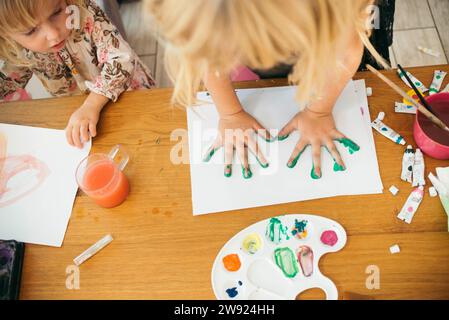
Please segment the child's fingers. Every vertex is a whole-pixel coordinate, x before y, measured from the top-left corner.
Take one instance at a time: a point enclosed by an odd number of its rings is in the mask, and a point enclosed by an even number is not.
[[[327,149],[332,156],[333,158],[336,162],[343,170],[346,168],[343,160],[340,154],[333,141],[327,141],[326,146]]]
[[[296,128],[293,120],[292,120],[282,129],[281,130],[278,135],[278,140],[285,140]]]
[[[294,168],[296,165],[300,157],[305,150],[307,148],[308,144],[304,139],[300,139],[300,140],[295,147],[287,164],[288,167],[290,168]]]
[[[338,131],[339,130],[334,129],[331,133],[331,135],[334,140],[338,140],[345,139],[346,137],[345,135]]]
[[[316,143],[312,144],[312,148],[313,168],[314,168],[312,174],[313,176],[314,174],[316,178],[321,178],[322,174],[321,169],[321,144],[319,143]]]
[[[94,124],[94,123],[90,121],[89,124],[89,131],[92,138],[93,136],[93,138],[97,136],[96,124]]]
[[[219,140],[217,139],[208,149],[205,155],[204,154],[203,161],[205,162],[209,162],[212,158],[216,151],[217,151],[221,148],[221,144]]]
[[[256,156],[259,163],[263,168],[267,168],[269,166],[268,162],[265,157],[263,153],[260,149],[258,144],[252,137],[248,137],[247,141],[247,145],[250,151]]]
[[[337,132],[333,134],[333,139],[339,142],[345,147],[347,148],[350,154],[352,154],[360,150],[360,146],[356,143],[344,135],[339,132],[335,130]]]
[[[82,144],[80,140],[80,126],[81,125],[77,124],[73,126],[72,133],[72,138],[74,143],[76,147],[81,148],[82,148]]]
[[[72,137],[72,132],[73,128],[70,124],[65,130],[66,139],[69,144],[69,145],[74,146],[74,143]]]
[[[253,127],[253,128],[259,136],[266,140],[266,141],[270,142],[272,141],[272,137],[268,130],[265,129],[260,123],[256,121]]]
[[[234,145],[232,140],[228,139],[225,141],[224,150],[224,160],[225,164],[224,175],[229,178],[232,174],[232,165],[234,154]]]
[[[85,122],[82,122],[80,126],[80,133],[82,140],[82,142],[88,142],[90,140],[89,131],[89,123]]]
[[[247,148],[245,148],[244,140],[242,139],[238,139],[236,145],[237,154],[238,154],[240,161],[242,165],[242,174],[245,179],[248,179],[252,177],[252,173],[249,167],[248,158]]]

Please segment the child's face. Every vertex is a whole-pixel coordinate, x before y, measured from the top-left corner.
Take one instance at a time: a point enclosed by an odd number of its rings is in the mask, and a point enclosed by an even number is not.
[[[66,27],[66,22],[70,15],[66,13],[67,4],[66,4],[65,0],[47,0],[44,3],[36,19],[38,24],[27,30],[25,30],[11,34],[11,38],[22,46],[34,52],[43,53],[58,52],[64,47],[65,41],[70,35],[71,30]]]

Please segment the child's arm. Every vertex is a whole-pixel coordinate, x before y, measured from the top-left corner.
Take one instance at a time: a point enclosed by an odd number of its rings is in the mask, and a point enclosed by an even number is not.
[[[363,44],[358,36],[354,35],[348,47],[347,53],[342,62],[344,66],[339,67],[338,72],[330,73],[329,78],[331,80],[324,90],[324,95],[321,99],[310,105],[303,111],[299,113],[280,131],[279,136],[282,138],[287,136],[296,129],[300,132],[301,138],[297,144],[288,162],[288,167],[293,167],[304,149],[310,144],[312,148],[313,163],[316,175],[321,176],[321,146],[325,146],[339,165],[345,168],[344,163],[333,141],[345,138],[345,136],[336,129],[332,113],[333,107],[347,84],[357,71],[363,55]]]
[[[0,62],[0,102],[5,102],[14,100],[15,94],[21,92],[26,93],[24,89],[32,77],[33,73],[29,68],[25,67],[20,67],[14,66],[6,62]]]
[[[92,43],[92,47],[96,49],[92,53],[92,58],[102,70],[97,78],[92,82],[85,82],[90,91],[104,96],[116,103],[120,95],[130,87],[134,75],[135,69],[139,62],[137,55],[123,38],[115,26],[109,20],[102,10],[96,5],[94,1],[88,0],[88,9],[93,16],[86,19],[87,24],[93,24],[89,29],[91,33],[85,36],[90,36]]]
[[[66,130],[67,139],[70,144],[79,147],[91,137],[96,137],[96,126],[102,109],[110,100],[116,102],[121,94],[129,88],[132,81],[136,66],[139,62],[137,56],[122,37],[103,12],[93,1],[88,1],[88,9],[91,15],[86,18],[86,23],[91,27],[83,29],[87,30],[85,36],[89,36],[92,42],[92,47],[96,49],[92,51],[92,60],[97,62],[97,64],[101,69],[100,73],[93,82],[87,81],[86,85],[91,93],[83,104],[71,117]]]
[[[110,101],[107,97],[92,92],[88,96],[82,106],[76,111],[71,116],[67,127],[65,131],[67,140],[70,145],[82,148],[84,143],[89,141],[90,137],[94,137],[98,134],[96,128],[102,108]]]
[[[248,155],[246,151],[247,146],[255,156],[256,155],[261,165],[264,167],[268,166],[267,160],[259,149],[257,141],[253,139],[252,132],[256,132],[267,140],[271,140],[270,134],[257,120],[247,113],[243,109],[231,83],[229,76],[225,75],[218,75],[214,73],[209,73],[205,79],[206,86],[213,99],[220,117],[219,126],[219,134],[216,140],[208,151],[206,157],[210,158],[217,149],[224,147],[225,159],[225,170],[224,174],[229,177],[232,174],[231,167],[235,147],[244,169],[243,174],[246,179],[252,175],[249,167],[248,160]]]

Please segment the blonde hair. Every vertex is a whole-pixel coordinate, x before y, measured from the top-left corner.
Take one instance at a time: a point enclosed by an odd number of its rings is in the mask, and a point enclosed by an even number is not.
[[[23,47],[10,38],[8,35],[15,32],[22,32],[33,27],[37,24],[36,18],[42,7],[42,3],[48,0],[0,0],[0,58],[16,65],[27,65],[27,61],[22,56]],[[75,5],[82,7],[86,5],[86,0],[65,0],[68,5]]]
[[[354,30],[371,53],[386,69],[390,67],[369,42],[370,31],[368,27],[368,7],[374,0],[147,0],[147,9],[154,18],[161,41],[165,44],[166,50],[165,62],[168,74],[175,85],[173,97],[173,102],[188,106],[196,102],[195,96],[208,72],[229,74],[239,63],[257,69],[269,69],[281,63],[289,63],[295,66],[289,78],[290,82],[299,85],[296,99],[302,102],[314,100],[328,81],[329,71],[341,67],[338,54],[343,52],[348,43],[348,31]]]

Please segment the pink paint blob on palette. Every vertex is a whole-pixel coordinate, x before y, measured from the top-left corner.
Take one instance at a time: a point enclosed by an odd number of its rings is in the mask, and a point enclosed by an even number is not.
[[[314,215],[292,214],[272,218],[258,222],[241,231],[227,242],[216,257],[212,269],[212,285],[216,298],[222,300],[295,300],[300,293],[312,288],[319,288],[324,291],[328,300],[338,300],[338,291],[334,283],[319,271],[319,260],[325,254],[339,251],[346,245],[347,237],[344,228],[338,223],[330,219]]]

